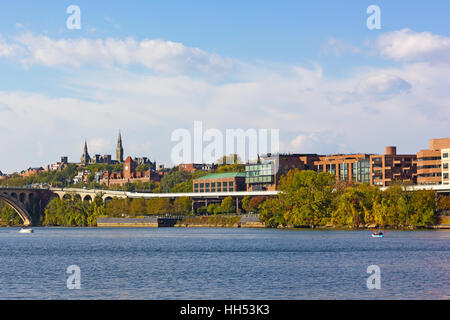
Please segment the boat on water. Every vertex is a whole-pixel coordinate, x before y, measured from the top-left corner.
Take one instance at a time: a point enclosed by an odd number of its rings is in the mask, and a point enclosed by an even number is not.
[[[372,237],[377,238],[382,238],[384,237],[384,233],[381,231],[374,231],[376,232],[372,232]]]
[[[34,229],[28,228],[21,228],[19,231],[19,233],[27,234],[35,232],[32,230]]]

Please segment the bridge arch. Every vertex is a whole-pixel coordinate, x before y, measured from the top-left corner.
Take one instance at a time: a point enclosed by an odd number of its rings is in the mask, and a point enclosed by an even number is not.
[[[83,199],[83,201],[92,202],[92,197],[89,195],[85,195]]]
[[[15,210],[20,217],[22,219],[25,226],[28,226],[32,224],[32,219],[30,215],[27,211],[25,207],[20,203],[17,200],[17,194],[14,193],[9,196],[8,195],[4,193],[0,193],[0,200],[2,200]],[[13,194],[16,195],[16,197],[13,197]]]

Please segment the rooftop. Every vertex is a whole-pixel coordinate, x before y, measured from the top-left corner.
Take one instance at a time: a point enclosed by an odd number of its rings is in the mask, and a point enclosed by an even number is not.
[[[231,178],[238,177],[244,177],[245,179],[246,174],[241,172],[229,172],[225,173],[219,173],[211,174],[201,177],[195,180],[215,179]]]

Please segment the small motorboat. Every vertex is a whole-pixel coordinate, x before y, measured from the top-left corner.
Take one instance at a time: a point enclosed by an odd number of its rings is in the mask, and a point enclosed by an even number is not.
[[[384,233],[381,231],[375,231],[377,232],[372,232],[372,237],[378,238],[382,238],[384,237]]]
[[[33,229],[29,228],[21,228],[19,231],[19,233],[26,234],[32,233],[34,232]]]

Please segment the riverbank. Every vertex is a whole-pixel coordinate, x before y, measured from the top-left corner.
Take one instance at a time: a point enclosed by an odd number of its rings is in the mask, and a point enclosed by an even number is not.
[[[131,218],[97,218],[97,227],[115,227],[119,228],[128,227],[144,228],[153,227],[200,228],[269,228],[255,215],[249,216],[245,215],[239,216],[195,216],[179,218],[163,218],[153,217]],[[312,226],[299,226],[289,225],[276,227],[279,229],[299,229],[322,230],[371,230],[375,229],[396,230],[426,230],[446,229],[450,230],[450,225],[446,219],[443,224],[431,226],[421,226],[397,228],[386,226],[382,227],[377,225],[362,225],[358,228],[337,226],[331,225],[311,227]]]
[[[103,217],[97,219],[97,227],[135,227],[137,228],[142,227],[167,227],[190,228],[194,227],[231,228],[264,228],[266,227],[264,223],[260,221],[258,216],[246,216],[248,215],[238,216],[235,215],[231,216],[198,216],[174,218],[166,217],[154,217],[132,218],[109,218]]]

